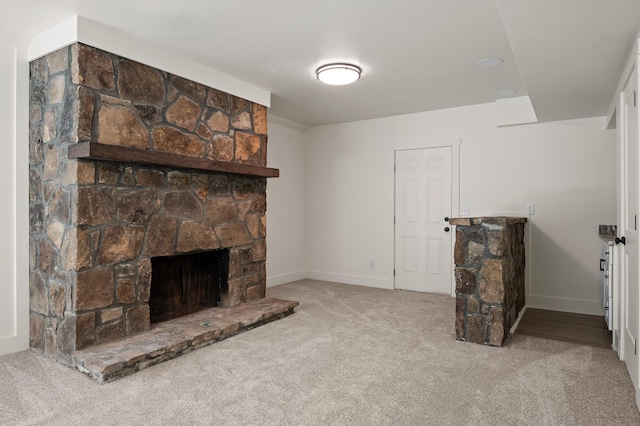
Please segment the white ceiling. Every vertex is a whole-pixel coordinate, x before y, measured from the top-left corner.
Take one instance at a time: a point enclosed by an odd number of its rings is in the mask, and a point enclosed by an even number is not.
[[[605,115],[627,56],[640,29],[640,0],[398,0],[394,1],[356,0],[327,1],[291,0],[24,0],[11,2],[3,0],[4,13],[0,14],[0,35],[25,40],[76,14],[119,30],[271,92],[272,102],[270,113],[309,126],[322,125],[496,101],[500,89],[517,89],[517,96],[529,95],[540,122]],[[350,86],[325,86],[316,80],[314,70],[322,64],[345,60],[363,68],[362,79]],[[486,57],[501,57],[505,64],[493,69],[480,69],[475,63]]]

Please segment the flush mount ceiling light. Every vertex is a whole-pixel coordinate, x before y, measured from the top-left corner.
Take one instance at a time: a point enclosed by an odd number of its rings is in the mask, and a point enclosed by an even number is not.
[[[483,59],[478,62],[477,63],[478,66],[482,68],[490,68],[495,67],[502,64],[503,63],[503,59],[495,57],[491,57],[493,58],[487,58]]]
[[[335,63],[322,66],[316,70],[318,80],[326,84],[333,85],[343,85],[350,84],[356,81],[360,78],[361,70],[360,68],[354,65],[343,63]]]

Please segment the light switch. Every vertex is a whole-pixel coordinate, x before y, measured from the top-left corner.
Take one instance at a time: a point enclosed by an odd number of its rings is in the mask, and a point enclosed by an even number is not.
[[[531,203],[529,204],[527,204],[527,211],[529,215],[534,215],[535,213],[535,204]]]

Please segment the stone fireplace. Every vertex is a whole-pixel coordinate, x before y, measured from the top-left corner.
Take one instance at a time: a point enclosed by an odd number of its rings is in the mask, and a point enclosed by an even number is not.
[[[230,307],[265,298],[266,177],[277,177],[278,170],[266,168],[267,124],[266,107],[77,42],[31,63],[30,90],[30,346],[69,365],[74,365],[74,352],[147,331],[151,323],[150,300],[157,275],[170,275],[173,267],[181,270],[175,274],[197,275],[183,269],[190,261],[162,268],[156,260],[191,253],[201,253],[224,250],[222,270],[203,272],[224,277],[214,298],[219,306]],[[192,278],[165,292],[189,289],[200,279]]]

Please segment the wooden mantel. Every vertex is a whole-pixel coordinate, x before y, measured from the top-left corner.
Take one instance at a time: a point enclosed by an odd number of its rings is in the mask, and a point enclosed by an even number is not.
[[[174,167],[180,169],[194,170],[198,171],[226,173],[246,176],[270,178],[279,177],[279,169],[270,168],[238,163],[232,163],[182,155],[166,152],[88,142],[70,145],[68,149],[68,158],[73,159],[104,161],[165,167]]]

